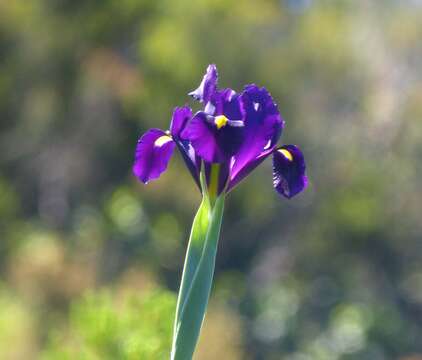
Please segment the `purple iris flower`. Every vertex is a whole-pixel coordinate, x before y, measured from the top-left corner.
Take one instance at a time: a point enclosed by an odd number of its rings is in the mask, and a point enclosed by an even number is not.
[[[184,107],[176,107],[174,110],[169,131],[165,131],[155,128],[148,130],[138,141],[135,153],[135,162],[133,166],[133,172],[142,182],[146,184],[151,180],[156,179],[167,169],[168,163],[176,146],[178,148],[195,181],[199,185],[199,179],[200,159],[197,157],[193,148],[189,141],[179,138],[181,133],[192,116],[192,112],[190,108],[186,106]]]
[[[135,175],[144,183],[156,178],[166,169],[170,157],[175,147],[178,147],[195,180],[199,184],[199,175],[202,161],[208,188],[217,195],[231,190],[254,169],[269,156],[273,155],[273,181],[276,191],[285,197],[290,198],[303,190],[307,184],[303,154],[296,145],[276,146],[285,125],[277,107],[268,91],[253,84],[247,85],[240,94],[231,89],[217,89],[218,73],[215,65],[209,65],[199,87],[188,94],[203,104],[204,108],[193,115],[189,107],[175,108],[169,133],[156,129],[152,129],[142,136],[137,145],[134,169]]]

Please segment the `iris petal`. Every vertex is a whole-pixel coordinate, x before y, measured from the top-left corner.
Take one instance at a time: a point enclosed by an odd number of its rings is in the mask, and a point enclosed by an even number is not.
[[[280,115],[277,107],[268,91],[264,88],[260,88],[255,85],[247,85],[241,95],[243,107],[245,114],[245,136],[244,141],[240,149],[235,155],[235,159],[232,170],[232,178],[238,177],[239,173],[244,172],[244,169],[252,169],[256,166],[249,167],[249,163],[255,162],[263,154],[274,147],[280,137],[284,123]],[[243,177],[248,174],[243,174]]]
[[[216,135],[216,130],[212,124],[207,121],[207,114],[198,111],[181,134],[182,138],[190,141],[196,153],[206,161],[209,162],[217,162],[224,161],[225,158],[223,153],[218,145]]]
[[[154,179],[158,178],[166,169],[171,156],[176,145],[172,138],[163,131],[159,129],[151,129],[143,135],[139,140],[136,148],[135,157],[135,162],[133,166],[133,173],[145,184]]]
[[[234,175],[233,174],[230,178],[229,184],[227,188],[227,192],[231,191],[231,190],[247,176],[258,166],[270,155],[272,154],[273,150],[274,149],[270,149],[263,152],[254,159],[255,160],[250,161]]]
[[[214,115],[220,115],[224,114],[226,116],[230,119],[237,120],[241,120],[244,116],[244,112],[242,106],[240,94],[236,94],[234,90],[229,88],[216,91],[210,102],[207,105],[204,111],[209,114]]]
[[[222,163],[227,161],[234,155],[241,145],[243,141],[243,127],[235,126],[231,126],[229,122],[224,126],[219,129],[214,122],[208,120],[209,115],[203,112],[197,112],[181,134],[181,137],[186,140],[190,141],[197,155],[207,162],[218,163]]]
[[[216,91],[217,87],[218,75],[216,66],[213,64],[209,65],[200,85],[197,89],[188,94],[197,100],[206,104],[210,101]]]
[[[294,145],[286,145],[274,151],[273,156],[273,183],[277,192],[286,197],[290,198],[302,191],[307,185],[307,178],[305,174],[305,170],[306,168],[304,158],[302,153],[298,147]]]
[[[194,149],[191,144],[187,141],[183,140],[177,140],[176,143],[185,163],[187,166],[199,189],[201,189],[200,182],[200,174],[201,160],[196,154]]]
[[[192,111],[189,106],[186,106],[182,107],[177,107],[174,109],[170,127],[170,132],[173,137],[173,138],[178,139],[180,136],[181,131],[184,129],[187,123],[191,117],[192,115]]]

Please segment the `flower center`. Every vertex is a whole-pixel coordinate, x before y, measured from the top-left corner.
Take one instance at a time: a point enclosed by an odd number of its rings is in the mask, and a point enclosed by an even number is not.
[[[154,146],[159,147],[161,147],[165,144],[170,141],[172,141],[172,138],[166,135],[163,135],[156,139],[154,143]]]
[[[284,149],[279,149],[278,151],[286,158],[290,161],[293,161],[293,157],[291,153],[288,150]]]
[[[220,115],[215,117],[214,122],[218,130],[225,126],[228,122],[229,121],[227,117],[223,115]]]

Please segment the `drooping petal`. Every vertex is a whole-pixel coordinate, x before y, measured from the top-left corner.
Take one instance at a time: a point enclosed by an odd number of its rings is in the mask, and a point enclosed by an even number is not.
[[[307,185],[307,178],[305,174],[305,170],[306,168],[304,158],[302,153],[298,147],[294,145],[284,145],[273,152],[273,184],[278,193],[288,198],[290,198],[302,191]]]
[[[205,104],[207,104],[210,100],[216,91],[217,87],[218,75],[216,66],[213,64],[209,65],[200,85],[197,89],[189,93],[193,98]]]
[[[192,116],[192,111],[189,106],[185,106],[183,107],[177,107],[174,109],[172,118],[170,126],[170,132],[173,138],[176,139],[180,138],[180,134],[185,127],[187,123]]]
[[[258,166],[270,155],[272,154],[273,150],[273,148],[266,150],[256,157],[254,160],[250,161],[234,175],[230,176],[230,179],[229,184],[227,188],[227,192],[231,191],[231,190],[247,176]]]
[[[200,158],[196,155],[195,151],[189,141],[183,140],[177,140],[176,143],[185,163],[192,175],[199,189],[201,189],[200,182],[200,172],[201,162]]]
[[[231,126],[229,121],[225,122],[223,126],[217,126],[213,120],[209,120],[209,115],[203,112],[198,112],[186,126],[181,135],[183,139],[190,141],[197,155],[207,162],[220,163],[227,161],[230,157],[236,153],[243,141],[243,126]]]
[[[244,141],[240,149],[235,155],[235,159],[232,170],[232,178],[237,177],[244,167],[248,167],[248,163],[253,162],[264,152],[273,148],[277,142],[281,134],[284,123],[280,115],[277,107],[268,91],[264,88],[260,88],[255,85],[247,85],[241,95],[243,107],[245,114],[245,136]]]
[[[171,156],[176,145],[172,138],[163,131],[159,129],[150,129],[139,139],[135,153],[135,162],[133,166],[133,172],[139,179],[141,181],[146,184],[151,180],[158,178],[166,169]]]
[[[183,107],[176,107],[174,110],[170,126],[170,132],[182,156],[184,161],[192,175],[197,185],[200,187],[199,175],[200,169],[200,158],[196,155],[192,145],[187,141],[180,138],[181,133],[192,116],[192,112],[191,107],[185,106]]]

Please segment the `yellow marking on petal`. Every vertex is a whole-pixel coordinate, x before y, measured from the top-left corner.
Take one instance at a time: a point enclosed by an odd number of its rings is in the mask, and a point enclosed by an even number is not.
[[[172,141],[172,138],[170,136],[164,135],[156,139],[153,146],[160,147],[167,143],[167,142]]]
[[[291,152],[287,151],[289,150],[283,149],[279,149],[278,151],[286,158],[290,161],[293,161],[293,157],[291,153]]]
[[[217,127],[217,129],[220,129],[225,126],[228,122],[229,121],[227,117],[223,115],[220,115],[215,117],[214,122]]]

